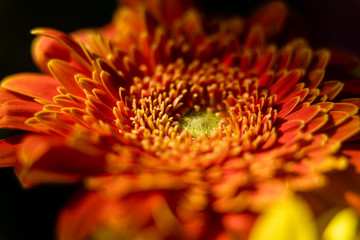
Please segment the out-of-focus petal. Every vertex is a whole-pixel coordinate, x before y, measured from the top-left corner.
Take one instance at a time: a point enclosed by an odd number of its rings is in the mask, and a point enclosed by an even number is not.
[[[17,159],[17,151],[24,135],[25,134],[16,134],[18,135],[11,136],[0,140],[0,167],[13,166],[14,166]]]
[[[140,0],[120,0],[118,1],[132,8],[146,7],[146,8],[150,9],[151,13],[156,16],[160,20],[162,20],[162,23],[171,26],[175,20],[182,16],[187,9],[192,5],[190,0],[170,0],[172,1],[164,0],[152,0],[148,1]]]
[[[338,50],[332,49],[331,52],[329,64],[327,68],[326,75],[328,76],[337,77],[342,76],[349,73],[359,67],[360,63],[358,58],[353,55]]]
[[[76,182],[86,175],[91,175],[103,173],[105,170],[105,154],[99,150],[93,149],[90,145],[87,150],[83,149],[79,150],[72,147],[67,144],[65,139],[61,137],[34,135],[29,135],[24,139],[19,151],[18,157],[19,159],[16,165],[16,171],[22,183],[26,188],[44,182]]]
[[[353,240],[356,238],[359,219],[356,213],[352,209],[348,208],[337,213],[332,219],[325,229],[323,233],[322,238],[324,240]]]
[[[58,238],[61,240],[104,239],[153,239],[166,239],[165,235],[171,238],[186,239],[194,239],[185,235],[186,231],[179,231],[179,221],[175,218],[164,197],[161,193],[148,191],[129,195],[122,199],[108,199],[96,192],[88,192],[79,196],[64,209],[60,215],[57,227]]]
[[[302,200],[296,197],[288,197],[287,199],[273,204],[267,207],[263,213],[256,222],[251,234],[249,240],[287,240],[291,239],[298,240],[316,240],[317,238],[315,223],[308,205]]]
[[[358,133],[359,133],[360,129],[360,117],[356,116],[346,121],[338,127],[336,128],[332,128],[327,131],[327,133],[331,139],[333,139],[339,141],[344,141],[348,139]]]
[[[98,194],[94,193],[88,193],[83,197],[75,200],[68,205],[61,213],[59,217],[57,228],[57,235],[59,240],[79,240],[86,239],[89,235],[97,226],[99,224],[101,209],[105,207],[106,203],[103,199],[100,198]]]
[[[282,30],[283,27],[287,16],[288,15],[288,11],[285,5],[281,2],[273,2],[260,9],[250,18],[249,23],[251,25],[259,25],[264,29],[267,36],[268,37],[272,37]]]

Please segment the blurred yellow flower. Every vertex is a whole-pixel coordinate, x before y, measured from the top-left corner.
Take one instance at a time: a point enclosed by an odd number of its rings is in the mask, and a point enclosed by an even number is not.
[[[10,76],[3,80],[0,89],[0,128],[20,129],[25,132],[0,140],[0,166],[14,166],[16,173],[24,187],[53,183],[83,183],[83,189],[60,213],[56,235],[62,240],[101,239],[248,239],[316,239],[318,233],[313,219],[334,206],[358,208],[360,157],[360,125],[358,92],[351,87],[359,80],[350,73],[360,65],[357,59],[344,53],[322,49],[313,50],[304,38],[288,39],[281,32],[285,26],[288,10],[282,2],[274,2],[266,5],[248,19],[234,18],[206,20],[190,1],[140,0],[124,1],[115,14],[112,22],[100,29],[84,29],[68,35],[54,29],[38,28],[31,32],[37,35],[32,47],[33,59],[44,73],[23,73]],[[339,230],[344,229],[344,239],[354,236],[355,216],[346,212],[335,217],[324,232],[324,238],[333,240]],[[304,198],[292,197],[295,193]]]

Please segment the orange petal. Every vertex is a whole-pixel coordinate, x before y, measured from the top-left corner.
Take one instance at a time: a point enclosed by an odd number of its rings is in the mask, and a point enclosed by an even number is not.
[[[304,121],[300,120],[292,120],[284,123],[278,128],[279,134],[280,132],[280,137],[278,138],[278,142],[283,144],[286,143],[292,142],[296,137],[299,133],[300,129],[301,129],[305,126]]]
[[[299,97],[300,101],[303,101],[308,94],[309,94],[309,90],[308,88],[304,88],[305,84],[301,82],[301,83],[296,84],[293,90],[287,95],[280,99],[278,99],[278,103],[281,104],[283,104],[289,101],[293,98],[295,97]]]
[[[328,115],[324,114],[321,115],[314,118],[310,121],[308,123],[306,126],[306,133],[312,133],[318,130],[322,127],[327,123],[329,118]]]
[[[33,48],[34,58],[37,59],[44,59],[49,60],[52,58],[60,59],[65,61],[70,62],[69,60],[73,60],[74,62],[78,63],[77,66],[84,71],[86,69],[90,71],[92,69],[90,61],[80,46],[68,35],[62,32],[53,29],[47,28],[36,28],[31,31],[32,34],[46,36],[54,39],[67,48],[66,54],[67,55],[63,56],[63,47],[60,47],[52,42],[49,42],[45,40],[39,40],[39,42],[35,43]],[[48,50],[50,50],[52,54],[50,59],[48,56],[44,56],[44,53],[47,53]],[[57,46],[54,50],[48,48],[52,48],[53,46]],[[58,57],[59,52],[61,57]]]
[[[14,166],[17,159],[17,151],[21,142],[21,141],[25,134],[17,134],[0,140],[0,167]]]
[[[14,129],[18,129],[28,131],[36,131],[35,129],[25,124],[25,123],[29,118],[33,117],[35,113],[42,110],[43,106],[35,102],[22,101],[20,100],[18,101],[13,101],[5,102],[0,108],[0,128]]]
[[[323,112],[328,112],[334,105],[334,103],[332,102],[319,102],[321,103],[317,103],[317,105],[321,106]]]
[[[76,40],[76,42],[80,42],[84,44],[86,46],[89,44],[91,44],[91,38],[94,37],[94,29],[81,29],[71,33],[70,36]],[[98,29],[96,29],[96,32],[98,32],[107,39],[115,39],[116,37],[116,29],[113,22],[110,22],[110,23]]]
[[[359,108],[360,108],[360,98],[351,98],[349,99],[345,99],[341,100],[341,102],[354,104],[355,105]]]
[[[282,99],[285,96],[289,94],[290,94],[290,92],[294,87],[301,77],[303,76],[304,72],[301,70],[294,70],[287,73],[272,86],[270,90],[271,94],[277,94],[278,100]]]
[[[68,49],[60,43],[54,39],[48,37],[40,36],[36,38],[35,38],[32,44],[31,48],[32,52],[32,56],[34,60],[37,65],[43,72],[48,73],[49,73],[49,71],[47,65],[50,60],[55,58],[64,60],[65,61],[70,62],[71,60],[70,53],[69,49]]]
[[[331,110],[332,111],[339,111],[344,112],[350,115],[351,116],[355,115],[358,111],[358,107],[355,105],[350,103],[346,103],[345,102],[341,103],[335,103]]]
[[[314,118],[316,115],[321,109],[321,107],[317,105],[311,105],[313,106],[305,107],[303,108],[295,112],[294,112],[286,117],[285,116],[285,120],[289,121],[294,120],[301,120],[305,122],[307,122]]]
[[[115,105],[116,107],[116,102],[105,92],[98,89],[95,89],[92,91],[96,97],[100,100],[100,102],[113,111],[112,110]]]
[[[33,99],[29,97],[16,93],[10,91],[0,86],[0,105],[4,104],[5,102],[17,100],[28,101],[32,101]]]
[[[68,92],[78,96],[85,97],[85,95],[75,79],[75,76],[80,73],[81,73],[81,71],[68,63],[64,61],[55,59],[53,60],[52,60],[48,63],[48,67],[53,76],[65,87]]]
[[[89,103],[96,109],[107,116],[111,118],[112,115],[113,117],[113,113],[112,108],[110,108],[105,105],[96,97],[92,95],[88,95],[87,98]]]
[[[187,232],[180,228],[179,223],[169,207],[165,198],[159,194],[155,192],[148,191],[132,194],[120,199],[108,199],[100,193],[93,191],[81,195],[65,208],[60,215],[57,227],[58,240],[72,240],[91,239],[93,234],[100,236],[101,232],[106,234],[108,239],[121,239],[126,233],[126,239],[133,239],[140,236],[141,239],[150,239],[154,237],[157,239],[196,239],[186,236]],[[173,204],[174,199],[169,200]],[[101,231],[99,235],[98,229]]]
[[[345,112],[339,111],[330,111],[328,114],[329,118],[329,122],[327,126],[325,126],[325,128],[328,127],[330,128],[335,127],[342,123],[347,119],[349,118],[349,114]]]
[[[99,174],[105,171],[105,154],[102,152],[93,151],[95,147],[89,143],[87,152],[80,151],[76,149],[66,145],[64,138],[52,136],[30,135],[24,139],[19,151],[19,159],[16,165],[16,171],[22,183],[25,187],[30,187],[37,184],[49,182],[72,182],[80,180],[83,177],[87,175]]]
[[[107,72],[103,71],[102,71],[100,76],[103,82],[103,84],[108,93],[116,100],[120,100],[119,95],[119,89],[121,86],[121,82],[123,81],[118,81],[118,79],[112,75]]]
[[[55,96],[59,94],[56,88],[60,86],[58,81],[51,76],[43,74],[29,73],[22,73],[14,75],[8,77],[3,80],[1,85],[5,88],[14,92],[25,95],[30,97],[43,99],[50,100]]]
[[[72,128],[75,123],[74,121],[70,120],[68,116],[64,113],[63,112],[51,111],[42,111],[35,114],[36,122],[40,123],[48,129],[60,134],[61,135],[68,135],[72,129]],[[30,125],[29,121],[27,123]]]
[[[300,97],[297,96],[286,102],[281,106],[281,110],[278,112],[277,117],[282,118],[286,116],[296,107],[300,100]]]
[[[330,138],[341,142],[346,140],[353,136],[360,131],[360,117],[356,116],[348,120],[347,121],[336,128],[331,128],[329,131],[325,132],[329,137]]]

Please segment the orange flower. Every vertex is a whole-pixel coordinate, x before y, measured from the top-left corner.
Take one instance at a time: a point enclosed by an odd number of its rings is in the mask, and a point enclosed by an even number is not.
[[[0,128],[20,129],[26,132],[0,140],[0,166],[13,166],[24,188],[45,183],[70,183],[83,182],[84,190],[60,214],[57,232],[59,239],[242,239],[248,237],[258,216],[272,204],[287,198],[295,193],[302,193],[316,214],[324,212],[329,204],[349,204],[359,211],[359,185],[349,186],[348,179],[359,181],[357,174],[360,170],[359,139],[360,125],[358,109],[360,105],[359,91],[351,85],[358,80],[349,73],[358,66],[357,58],[324,49],[312,50],[304,39],[294,39],[284,45],[279,44],[279,34],[285,23],[288,9],[281,3],[272,3],[261,9],[248,20],[236,18],[207,22],[189,2],[157,0],[147,1],[124,1],[124,6],[117,11],[111,24],[99,30],[81,30],[70,35],[51,29],[40,28],[32,31],[38,36],[33,45],[33,58],[44,73],[24,73],[11,76],[3,80],[0,89]],[[343,182],[334,185],[334,179],[340,176]],[[331,189],[342,195],[333,198]]]

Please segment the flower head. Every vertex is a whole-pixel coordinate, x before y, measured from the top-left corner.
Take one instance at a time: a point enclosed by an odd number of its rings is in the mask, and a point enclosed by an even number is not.
[[[360,100],[348,84],[355,80],[347,78],[349,71],[359,66],[357,60],[344,54],[323,49],[313,50],[304,39],[294,39],[283,45],[277,41],[286,19],[288,9],[277,1],[266,6],[248,20],[234,18],[207,22],[190,2],[157,0],[151,1],[125,1],[116,13],[112,23],[99,30],[81,30],[70,35],[51,29],[40,28],[32,31],[38,36],[33,45],[33,57],[44,73],[26,73],[14,75],[3,80],[0,90],[0,127],[27,131],[0,141],[0,165],[13,166],[22,184],[27,187],[45,183],[68,183],[83,182],[85,191],[64,209],[59,218],[58,235],[60,239],[171,239],[230,239],[247,238],[259,214],[271,204],[298,192],[309,192],[307,198],[311,200],[316,189],[326,190],[332,175],[344,173],[355,174],[354,167],[359,170],[359,112]],[[339,188],[352,195],[346,199],[353,205],[353,189]]]

